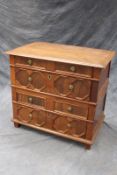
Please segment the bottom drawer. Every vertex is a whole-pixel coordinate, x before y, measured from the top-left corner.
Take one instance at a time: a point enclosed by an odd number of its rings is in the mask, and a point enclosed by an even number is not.
[[[14,119],[15,119],[25,124],[29,124],[33,125],[37,127],[41,127],[47,129],[51,129],[49,130],[55,131],[59,133],[63,133],[63,134],[72,136],[76,137],[80,137],[84,138],[86,131],[86,123],[87,122],[83,121],[69,117],[66,117],[58,115],[53,114],[49,112],[47,112],[40,110],[36,110],[32,108],[23,106],[16,104],[14,106]]]

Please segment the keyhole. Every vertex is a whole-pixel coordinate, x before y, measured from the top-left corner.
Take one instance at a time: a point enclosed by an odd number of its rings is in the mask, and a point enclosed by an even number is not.
[[[48,75],[48,79],[51,80],[52,76],[50,75]]]

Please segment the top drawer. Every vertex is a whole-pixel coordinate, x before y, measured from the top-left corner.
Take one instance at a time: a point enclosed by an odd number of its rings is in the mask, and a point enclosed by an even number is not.
[[[69,74],[82,76],[87,77],[92,77],[92,68],[90,67],[85,66],[77,65],[66,63],[57,62],[51,61],[45,61],[32,58],[22,57],[15,56],[15,65],[22,66],[22,65],[34,68],[35,67],[39,69],[41,69],[54,72],[61,74],[66,74],[70,75]]]
[[[21,65],[19,64],[27,66],[32,66],[37,67],[41,69],[46,69],[46,66],[45,61],[41,60],[34,59],[25,57],[21,57],[15,56],[15,60],[14,61],[15,65]]]
[[[71,64],[61,63],[56,62],[58,63],[55,63],[56,67],[55,65],[56,72],[59,72],[64,73],[64,72],[72,74],[70,73],[74,74],[73,73],[81,75],[81,76],[90,77],[92,76],[92,68],[90,67],[83,66]]]

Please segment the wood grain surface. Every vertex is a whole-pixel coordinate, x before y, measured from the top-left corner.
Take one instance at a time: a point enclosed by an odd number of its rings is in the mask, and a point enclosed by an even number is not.
[[[76,64],[87,66],[90,66],[102,68],[107,66],[107,65],[112,59],[115,55],[115,52],[106,50],[96,49],[84,47],[68,45],[58,44],[54,43],[40,42],[35,42],[15,49],[7,52],[6,53],[11,55],[15,55],[27,57],[36,58],[40,59],[53,61],[60,62]]]

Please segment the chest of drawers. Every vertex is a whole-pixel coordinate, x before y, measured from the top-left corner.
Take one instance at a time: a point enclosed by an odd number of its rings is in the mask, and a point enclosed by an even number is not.
[[[15,49],[7,52],[10,56],[11,83],[12,91],[13,113],[13,120],[15,127],[19,127],[21,125],[25,125],[37,129],[60,136],[84,143],[86,146],[86,148],[90,148],[93,143],[99,129],[104,119],[104,110],[106,95],[107,88],[109,76],[109,69],[111,61],[115,54],[114,51],[101,50],[82,47],[58,44],[49,43],[41,42],[36,42]]]

